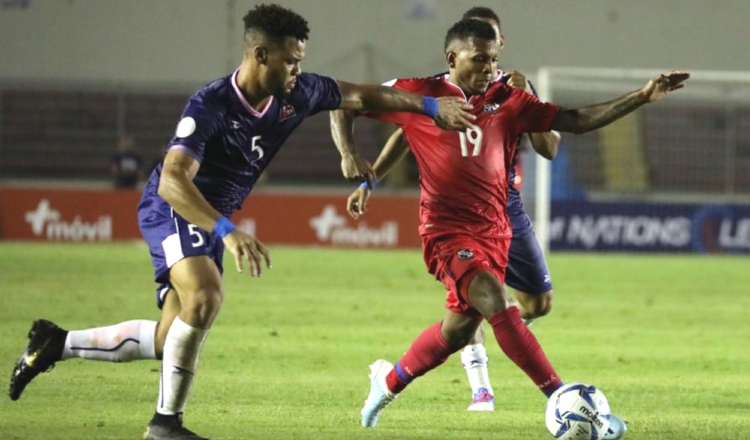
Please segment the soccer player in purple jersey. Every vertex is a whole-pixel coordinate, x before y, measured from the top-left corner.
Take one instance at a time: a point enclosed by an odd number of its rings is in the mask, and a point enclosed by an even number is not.
[[[162,359],[158,403],[144,438],[152,440],[199,440],[204,438],[183,427],[182,418],[202,347],[222,304],[222,259],[225,246],[233,255],[237,271],[242,273],[245,262],[251,276],[261,276],[263,264],[271,268],[271,260],[267,249],[259,240],[236,229],[229,218],[242,204],[263,171],[292,132],[306,117],[322,111],[340,109],[429,114],[441,128],[458,129],[468,127],[475,118],[465,111],[469,107],[461,99],[438,99],[411,94],[386,87],[356,85],[300,71],[309,31],[306,20],[292,11],[276,5],[262,5],[254,8],[245,16],[244,57],[241,65],[234,73],[211,83],[192,95],[183,113],[163,163],[156,167],[144,191],[138,210],[139,227],[149,246],[157,283],[157,303],[162,310],[161,321],[135,320],[106,327],[67,332],[46,319],[35,321],[29,333],[29,344],[12,371],[9,393],[12,400],[17,400],[29,382],[61,360],[76,358],[117,362],[151,359]],[[350,177],[367,178],[372,171],[368,163],[360,159],[353,150],[343,151],[342,168]]]
[[[521,315],[528,326],[536,318],[549,314],[553,290],[545,258],[537,241],[529,217],[524,211],[521,195],[518,188],[514,185],[519,154],[517,149],[511,160],[507,210],[513,229],[505,283],[512,288],[521,307]],[[494,411],[494,394],[488,374],[488,358],[484,345],[484,333],[480,325],[474,337],[461,353],[461,359],[467,374],[472,391],[472,401],[468,411]],[[401,128],[394,132],[376,161],[375,174],[381,179],[393,166],[405,157],[410,149]],[[537,153],[550,160],[556,156],[560,137],[559,133],[551,131],[544,133],[527,133],[519,139],[519,143],[529,142]],[[498,37],[498,49],[503,50],[506,41],[501,31],[501,20],[491,8],[475,7],[468,10],[462,18],[484,21],[493,26]],[[532,85],[520,72],[499,70],[496,80],[500,81],[538,97]],[[360,217],[359,209],[364,210],[371,193],[367,188],[359,188],[348,200],[348,210],[354,218]]]

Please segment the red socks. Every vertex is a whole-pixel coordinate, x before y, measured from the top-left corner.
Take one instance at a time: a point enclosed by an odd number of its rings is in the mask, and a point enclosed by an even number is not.
[[[409,349],[395,365],[394,369],[386,376],[386,383],[391,392],[399,394],[413,379],[421,376],[445,362],[449,356],[463,348],[450,346],[441,333],[442,321],[429,327],[421,334],[417,338]]]
[[[504,353],[509,358],[530,377],[535,384],[548,396],[563,384],[547,358],[535,337],[522,322],[518,308],[511,307],[506,310],[492,316],[487,320],[493,329],[497,341]]]
[[[516,307],[512,307],[504,311],[496,314],[488,319],[499,345],[505,354],[509,358],[530,377],[535,384],[548,396],[563,384],[547,358],[537,340],[524,324]],[[421,333],[406,353],[396,364],[386,378],[386,384],[391,392],[399,393],[414,379],[443,364],[449,356],[464,347],[451,347],[441,334],[442,322],[438,322]]]

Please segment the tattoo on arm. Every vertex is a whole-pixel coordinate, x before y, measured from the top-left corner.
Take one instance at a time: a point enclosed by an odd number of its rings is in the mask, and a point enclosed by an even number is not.
[[[610,102],[588,106],[576,109],[564,109],[559,112],[552,124],[551,129],[579,134],[600,128],[632,112],[647,102],[640,90],[625,95]]]

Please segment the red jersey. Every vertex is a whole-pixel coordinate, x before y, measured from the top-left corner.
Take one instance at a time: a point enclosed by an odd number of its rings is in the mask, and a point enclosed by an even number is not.
[[[511,163],[519,136],[524,133],[550,131],[552,122],[560,108],[553,104],[544,103],[522,90],[511,87],[495,80],[484,94],[475,95],[467,100],[473,106],[471,113],[477,116],[472,129],[462,132],[441,130],[428,116],[409,113],[393,113],[371,114],[367,116],[401,126],[418,164],[420,180],[420,234],[462,234],[490,238],[512,237],[512,230],[506,211]],[[413,93],[435,97],[452,96],[467,98],[459,87],[449,82],[447,74],[443,76],[415,79],[399,79],[386,84]]]

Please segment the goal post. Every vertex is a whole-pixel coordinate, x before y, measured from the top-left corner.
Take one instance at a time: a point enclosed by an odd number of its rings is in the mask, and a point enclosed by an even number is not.
[[[690,71],[691,75],[686,87],[658,102],[644,107],[605,128],[580,136],[562,132],[559,156],[552,162],[528,152],[523,162],[528,178],[524,182],[525,196],[538,238],[543,250],[641,251],[648,252],[717,252],[750,253],[750,102],[750,72]],[[537,73],[535,83],[540,99],[570,108],[607,101],[643,86],[651,78],[669,69],[634,69],[543,67]]]

